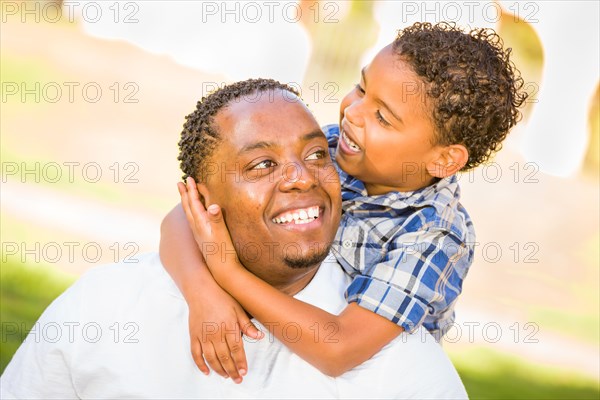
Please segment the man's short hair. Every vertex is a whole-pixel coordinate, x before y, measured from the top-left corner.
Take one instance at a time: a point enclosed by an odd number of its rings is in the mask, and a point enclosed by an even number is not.
[[[198,182],[205,182],[206,163],[212,155],[217,146],[222,140],[221,132],[214,122],[214,118],[218,112],[226,107],[233,101],[238,101],[246,96],[253,101],[258,101],[261,96],[255,97],[254,95],[269,91],[280,90],[289,92],[299,97],[297,90],[287,85],[271,79],[264,79],[260,78],[242,81],[227,85],[202,98],[196,105],[196,109],[186,117],[179,145],[180,153],[178,157],[184,180],[188,177],[192,177]]]

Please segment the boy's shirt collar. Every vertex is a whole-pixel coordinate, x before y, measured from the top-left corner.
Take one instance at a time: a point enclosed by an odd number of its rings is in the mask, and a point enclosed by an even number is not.
[[[450,203],[458,202],[460,198],[460,189],[457,176],[455,175],[439,180],[433,184],[417,190],[408,192],[401,192],[395,191],[386,193],[381,195],[369,196],[363,182],[357,179],[340,169],[335,159],[335,154],[339,137],[339,126],[335,124],[324,126],[323,129],[328,141],[330,154],[338,172],[342,189],[342,193],[343,207],[346,212],[351,211],[362,205],[369,205],[378,206],[400,211],[410,207],[421,207],[429,205],[435,207],[438,212],[442,212]]]

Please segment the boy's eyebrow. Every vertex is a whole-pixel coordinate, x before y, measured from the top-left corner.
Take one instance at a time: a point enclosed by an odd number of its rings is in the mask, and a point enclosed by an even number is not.
[[[274,142],[264,141],[261,141],[253,143],[244,146],[238,153],[238,155],[254,150],[259,149],[266,149],[275,147],[278,145]],[[312,132],[306,134],[299,138],[299,140],[304,141],[309,141],[313,139],[321,137],[325,139],[325,134],[319,129]]]
[[[382,100],[378,100],[378,101],[393,117],[398,121],[403,124],[404,124],[403,120],[397,115],[396,115],[390,107]]]
[[[376,99],[376,101],[382,105],[396,120],[403,124],[404,124],[403,120],[382,100],[380,99]],[[366,90],[367,84],[367,82],[365,72],[365,68],[367,67],[363,67],[361,70],[361,74]]]

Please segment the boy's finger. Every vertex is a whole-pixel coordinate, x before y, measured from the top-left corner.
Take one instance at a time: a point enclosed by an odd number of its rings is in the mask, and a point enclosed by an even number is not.
[[[203,374],[208,375],[210,371],[208,367],[205,362],[204,358],[202,354],[202,347],[199,341],[192,336],[191,347],[191,351],[194,361]]]
[[[196,201],[200,201],[200,198],[198,189],[197,185],[195,181],[192,177],[188,177],[187,179],[188,185],[188,191],[190,196],[190,200],[193,202]]]
[[[242,333],[247,336],[258,340],[263,338],[264,333],[259,330],[251,321],[247,316],[245,312],[240,312],[242,313],[238,313],[238,320]]]
[[[235,333],[231,332],[226,335],[227,341],[228,346],[237,370],[240,375],[243,376],[247,373],[247,361],[242,338],[241,331],[235,328],[237,325],[237,321],[234,325]]]
[[[208,219],[212,225],[213,224],[218,225],[223,222],[222,214],[221,211],[220,207],[216,204],[211,204],[207,209]]]
[[[212,204],[206,208],[206,214],[210,225],[211,235],[212,239],[217,243],[220,243],[225,249],[229,249],[234,251],[227,251],[221,255],[228,259],[233,255],[237,261],[237,254],[235,251],[232,240],[224,220],[221,208],[216,204]]]
[[[232,378],[235,383],[240,383],[242,379],[236,366],[232,355],[230,349],[225,340],[224,339],[214,342],[212,342],[215,350],[216,356],[222,367],[227,375]]]
[[[223,367],[211,342],[205,342],[202,347],[203,353],[204,358],[212,370],[221,376],[225,378],[229,377],[229,376]]]
[[[193,217],[190,210],[186,186],[182,183],[178,182],[177,186],[181,197],[181,204],[189,224],[193,223]]]
[[[206,211],[201,201],[200,200],[198,191],[193,178],[189,177],[187,179],[188,184],[187,191],[188,205],[190,209],[193,219],[195,223],[200,224],[207,219]]]

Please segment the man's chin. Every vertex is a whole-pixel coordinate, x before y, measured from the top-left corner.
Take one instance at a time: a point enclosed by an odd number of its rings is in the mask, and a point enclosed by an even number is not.
[[[328,255],[331,245],[325,246],[309,253],[310,254],[294,255],[287,255],[284,257],[284,261],[289,268],[294,269],[304,269],[320,265],[324,261]]]

